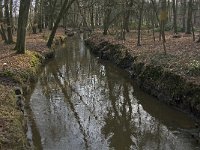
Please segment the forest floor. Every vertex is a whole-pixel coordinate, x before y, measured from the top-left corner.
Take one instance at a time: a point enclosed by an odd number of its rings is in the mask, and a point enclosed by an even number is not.
[[[166,32],[166,49],[167,53],[166,55],[164,54],[163,45],[161,41],[159,41],[159,36],[157,32],[155,36],[156,38],[155,43],[153,39],[152,33],[146,31],[142,31],[142,35],[141,46],[137,46],[137,33],[133,31],[130,31],[132,32],[126,34],[126,41],[118,40],[115,36],[111,35],[104,36],[97,31],[96,31],[93,36],[93,40],[98,42],[99,38],[110,42],[111,43],[124,45],[132,56],[136,56],[138,61],[140,61],[147,64],[154,64],[158,66],[161,66],[168,70],[185,78],[187,81],[200,85],[200,43],[193,42],[192,35],[181,33],[178,34],[182,37],[178,38],[173,38],[173,33],[169,32]]]
[[[43,56],[43,54],[48,53],[49,49],[46,46],[47,39],[50,31],[43,31],[43,33],[33,34],[27,34],[26,40],[26,44],[27,50],[25,54],[16,54],[16,51],[14,50],[15,44],[7,45],[1,39],[0,44],[0,149],[13,149],[15,146],[15,149],[24,149],[26,142],[24,130],[23,118],[23,114],[17,109],[15,96],[14,89],[22,84],[26,84],[29,77],[35,73],[36,76],[36,71],[40,61],[38,57]],[[58,37],[62,36],[65,30],[59,29],[56,34],[57,38]],[[7,64],[4,70],[3,67],[3,63]],[[14,41],[16,38],[14,35]]]

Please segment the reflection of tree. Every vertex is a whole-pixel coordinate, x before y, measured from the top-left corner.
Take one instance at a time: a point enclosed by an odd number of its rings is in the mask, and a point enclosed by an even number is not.
[[[60,88],[62,92],[64,95],[65,99],[68,103],[70,107],[70,108],[74,114],[75,117],[79,125],[79,128],[84,137],[83,140],[84,140],[86,149],[88,149],[88,147],[87,136],[83,127],[80,120],[81,120],[78,114],[75,109],[74,105],[71,100],[72,99],[70,95],[66,92],[69,90],[66,90],[67,86],[65,86],[68,84],[64,84],[66,85],[64,86],[63,85],[59,79],[56,73],[60,71],[58,70],[60,69],[56,68],[52,70],[52,73],[57,84]]]
[[[47,69],[45,68],[41,76],[43,77],[41,78],[40,79],[40,84],[42,88],[42,91],[46,98],[49,99],[50,99],[51,88],[50,88],[48,83],[49,73]]]
[[[88,126],[92,127],[97,121],[102,121],[104,124],[95,127],[100,129],[103,125],[102,131],[106,138],[110,140],[110,146],[117,150],[136,149],[148,149],[150,145],[151,149],[163,149],[164,145],[170,144],[174,141],[164,137],[170,133],[168,130],[163,131],[163,125],[156,119],[144,110],[142,105],[137,100],[133,103],[133,96],[129,93],[131,85],[119,74],[121,72],[109,65],[98,67],[100,66],[95,59],[90,56],[88,58],[88,51],[83,51],[82,56],[76,49],[78,44],[73,44],[73,46],[58,52],[58,60],[49,65],[43,74],[43,78],[40,80],[43,90],[46,94],[46,97],[51,100],[46,102],[48,106],[52,106],[52,96],[56,96],[56,91],[61,95],[65,97],[65,101],[71,110],[78,124],[80,132],[83,136],[83,139],[85,143],[85,147],[89,149],[89,145],[91,138],[96,139],[90,135],[98,136],[103,133],[94,134],[91,132],[95,132],[98,130],[93,130]],[[56,122],[50,122],[50,124],[55,125],[60,124],[64,125],[66,122],[61,119]],[[79,106],[83,107],[85,110],[78,111]],[[104,114],[104,108],[107,108],[107,115]],[[81,91],[83,87],[84,93],[81,93]],[[173,149],[173,146],[167,146],[172,149]],[[64,132],[61,128],[59,132]],[[75,107],[77,103],[78,107]],[[102,118],[105,117],[105,120]]]
[[[112,137],[110,137],[110,146],[116,149],[117,150],[125,150],[130,149],[130,147],[134,145],[134,143],[131,138],[131,137],[134,133],[133,126],[131,126],[131,121],[132,109],[130,100],[128,90],[127,84],[119,85],[118,84],[119,88],[117,94],[114,89],[115,88],[116,88],[115,82],[114,84],[110,81],[112,80],[112,76],[110,76],[109,71],[110,73],[109,68],[106,68],[106,74],[108,83],[109,93],[109,98],[111,101],[111,106],[112,106],[108,111],[107,117],[105,119],[106,124],[102,129],[102,130],[106,137],[112,135]],[[123,95],[124,99],[120,100],[123,101],[120,103],[118,98],[121,92]]]
[[[45,118],[50,125],[51,125],[49,129],[51,131],[47,134],[50,134],[52,139],[56,140],[60,140],[61,134],[65,128],[60,128],[62,127],[66,126],[65,125],[61,118],[62,117],[62,113],[61,113],[56,110],[61,110],[62,108],[62,104],[56,105],[56,103],[60,103],[59,98],[60,100],[61,95],[60,94],[60,88],[56,85],[51,72],[51,69],[48,65],[44,70],[42,74],[42,76],[39,81],[41,83],[39,84],[42,90],[42,92],[45,97],[43,100],[43,104],[45,107],[44,112]]]
[[[105,135],[110,141],[110,146],[117,150],[140,149],[148,149],[148,146],[152,146],[152,148],[157,149],[163,148],[161,145],[161,140],[163,140],[161,136],[162,132],[160,129],[160,123],[155,120],[147,113],[143,109],[141,105],[137,102],[133,104],[129,95],[129,87],[130,85],[126,82],[122,80],[120,81],[118,77],[110,70],[109,66],[106,66],[105,71],[106,69],[106,74],[108,87],[109,91],[109,100],[111,101],[111,105],[108,110],[107,116],[105,118],[105,125],[102,129],[102,131]],[[134,105],[134,110],[133,108]]]

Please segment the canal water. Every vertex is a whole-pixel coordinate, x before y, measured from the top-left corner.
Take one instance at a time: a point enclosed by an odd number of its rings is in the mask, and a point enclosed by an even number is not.
[[[89,50],[84,46],[83,35],[77,36],[68,38],[66,42],[56,53],[55,59],[47,64],[42,71],[30,97],[29,105],[31,110],[31,118],[30,123],[31,128],[28,133],[28,137],[33,141],[34,149],[55,150],[109,150],[165,150],[193,150],[200,149],[196,141],[192,137],[193,132],[196,132],[195,123],[192,119],[185,114],[171,108],[160,102],[154,98],[146,94],[140,90],[126,72],[118,68],[111,63],[100,60],[92,55]]]

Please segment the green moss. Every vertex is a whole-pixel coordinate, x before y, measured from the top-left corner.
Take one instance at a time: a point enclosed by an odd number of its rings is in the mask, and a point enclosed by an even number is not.
[[[0,136],[0,149],[26,149],[26,136],[24,130],[24,118],[22,114],[19,110],[17,110],[15,97],[14,90],[10,87],[4,86],[0,84],[0,105],[1,103],[0,112],[0,122],[2,119],[5,125],[4,127],[4,131]],[[37,72],[39,67],[41,64],[42,56],[39,54],[35,52],[29,51],[27,51],[25,55],[27,55],[30,60],[29,63],[30,63],[28,68],[16,70],[9,70],[2,72],[1,71],[1,76],[10,78],[10,80],[14,80],[22,86],[26,85],[30,82],[31,78],[33,78],[37,76]]]
[[[27,51],[26,53],[30,58],[30,68],[28,68],[25,70],[20,71],[16,77],[20,82],[21,83],[27,82],[27,81],[36,77],[37,75],[37,74],[39,67],[41,64],[43,58],[42,55],[39,54],[39,53],[31,51]]]
[[[30,57],[31,61],[30,64],[31,62],[31,67],[36,68],[34,67],[38,67],[41,63],[42,56],[38,53],[29,51],[27,51],[26,54]]]
[[[1,71],[0,76],[9,77],[13,77],[14,73],[10,70],[6,70],[2,72]]]
[[[5,87],[7,86],[0,85],[1,101],[0,99],[1,104],[0,113],[0,118],[1,122],[3,125],[2,129],[3,129],[0,136],[0,149],[24,149],[24,147],[26,144],[26,138],[23,128],[23,117],[20,111],[16,109],[15,96],[15,95],[13,91],[10,87]]]

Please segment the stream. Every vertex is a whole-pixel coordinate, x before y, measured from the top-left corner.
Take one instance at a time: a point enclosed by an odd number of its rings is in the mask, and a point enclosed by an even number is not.
[[[88,49],[84,46],[83,34],[68,38],[65,44],[56,51],[55,61],[53,60],[46,65],[39,76],[38,82],[34,86],[33,91],[30,96],[29,106],[31,111],[31,118],[29,123],[30,127],[27,133],[28,139],[32,141],[35,149],[54,150],[116,150],[194,150],[200,149],[200,147],[192,136],[193,132],[196,134],[195,121],[186,114],[172,108],[166,105],[141,91],[130,77],[127,72],[106,61],[101,60],[92,55]]]

